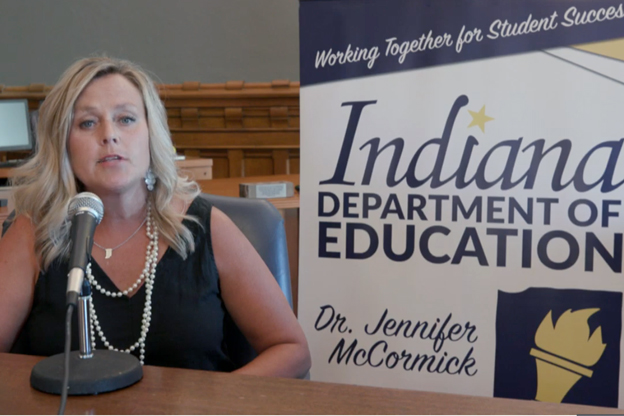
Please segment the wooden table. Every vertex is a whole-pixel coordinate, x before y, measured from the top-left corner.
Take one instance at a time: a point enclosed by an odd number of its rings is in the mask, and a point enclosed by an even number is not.
[[[270,182],[279,181],[291,181],[295,186],[299,184],[300,174],[288,174],[286,175],[256,176],[252,177],[227,178],[208,180],[197,180],[203,192],[224,196],[239,197],[239,183],[246,183]],[[283,198],[268,199],[277,209],[299,209],[299,194],[296,190],[293,197]]]
[[[298,307],[298,295],[299,221],[299,192],[295,191],[294,197],[282,198],[268,199],[280,212],[284,218],[284,223],[288,248],[290,273],[293,298],[293,310],[297,315]],[[280,181],[291,181],[295,186],[299,184],[300,174],[289,174],[287,175],[280,175],[234,178],[229,178],[197,181],[203,192],[217,195],[235,197],[239,197],[239,183],[250,183]]]
[[[69,396],[65,414],[575,414],[618,413],[617,409],[505,399],[488,398],[317,382],[158,367],[144,366],[144,377],[140,382],[126,389],[94,396]],[[31,369],[40,357],[0,353],[0,414],[56,414],[61,397],[40,392],[32,388],[29,381]]]

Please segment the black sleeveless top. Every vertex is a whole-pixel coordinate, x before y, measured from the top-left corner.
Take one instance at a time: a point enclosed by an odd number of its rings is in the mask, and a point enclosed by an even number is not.
[[[145,365],[151,365],[221,371],[232,371],[234,367],[226,352],[223,327],[226,311],[220,294],[219,279],[212,248],[210,228],[211,203],[198,196],[189,207],[188,214],[196,217],[201,225],[185,220],[185,224],[194,235],[195,251],[184,260],[173,249],[168,248],[157,266],[152,296],[152,319],[145,343]],[[48,356],[63,352],[66,291],[68,267],[67,261],[56,260],[45,273],[41,273],[35,287],[32,309],[11,350],[14,353]],[[146,288],[144,284],[133,297],[108,297],[94,290],[92,295],[100,325],[108,341],[116,348],[126,349],[139,339],[146,294]],[[117,288],[96,262],[92,260],[92,273],[100,285],[107,290],[117,292]],[[77,313],[74,313],[72,332],[72,350],[79,350],[78,336]],[[96,350],[105,348],[96,332]],[[138,349],[134,353],[138,358]]]

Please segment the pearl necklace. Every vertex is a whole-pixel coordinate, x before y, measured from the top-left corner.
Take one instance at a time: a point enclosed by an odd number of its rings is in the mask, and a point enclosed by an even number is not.
[[[158,257],[158,231],[155,227],[153,234],[151,231],[153,223],[151,212],[151,204],[148,203],[147,212],[147,223],[146,234],[150,240],[150,242],[147,247],[145,266],[141,274],[136,282],[126,290],[117,292],[110,292],[101,287],[92,274],[91,269],[91,263],[88,264],[86,270],[86,276],[92,286],[101,293],[109,297],[121,297],[128,294],[137,289],[143,280],[145,280],[146,292],[146,296],[139,339],[129,347],[121,350],[122,352],[130,353],[139,347],[140,356],[139,359],[141,364],[144,365],[145,351],[145,342],[149,329],[151,321],[151,301]],[[96,331],[103,343],[109,350],[120,351],[119,349],[110,344],[104,334],[99,322],[92,297],[89,303],[90,328],[92,343],[95,349]]]

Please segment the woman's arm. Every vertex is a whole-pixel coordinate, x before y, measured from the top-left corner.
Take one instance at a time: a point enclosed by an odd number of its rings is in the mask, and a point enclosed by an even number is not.
[[[228,311],[239,328],[258,353],[258,357],[248,364],[236,371],[238,373],[287,377],[304,377],[311,366],[310,354],[305,336],[289,304],[267,266],[244,235],[226,215],[214,207],[211,216],[211,236],[215,260],[219,274],[222,297]]]
[[[22,216],[18,216],[6,233],[0,240],[0,352],[8,352],[12,346],[32,307],[34,289],[39,270],[34,250],[34,228],[29,218]]]

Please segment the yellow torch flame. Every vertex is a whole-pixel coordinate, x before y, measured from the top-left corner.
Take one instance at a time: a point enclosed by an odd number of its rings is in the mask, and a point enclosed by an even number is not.
[[[601,327],[598,327],[590,336],[590,330],[587,319],[600,310],[597,308],[592,308],[573,311],[570,309],[564,312],[557,321],[556,325],[553,325],[552,314],[550,310],[541,323],[535,335],[535,342],[538,347],[553,354],[586,366],[592,366],[600,359],[606,347],[602,342],[602,336]]]

